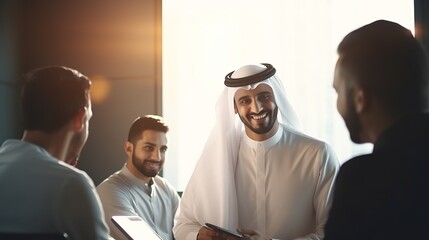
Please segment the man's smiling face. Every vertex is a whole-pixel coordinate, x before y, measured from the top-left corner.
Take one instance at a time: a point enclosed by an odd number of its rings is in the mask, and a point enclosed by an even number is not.
[[[239,116],[241,120],[245,126],[247,131],[249,130],[254,133],[260,135],[264,135],[266,134],[271,135],[270,132],[273,128],[273,127],[277,122],[277,118],[278,108],[275,101],[273,91],[271,87],[266,84],[260,84],[254,89],[247,90],[245,89],[240,89],[236,91],[234,98],[234,103],[235,111]]]

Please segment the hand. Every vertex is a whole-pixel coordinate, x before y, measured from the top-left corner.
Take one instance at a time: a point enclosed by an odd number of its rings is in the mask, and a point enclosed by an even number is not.
[[[198,233],[197,238],[196,240],[241,240],[244,238],[237,238],[230,235],[215,231],[207,227],[203,226],[204,227],[201,227]]]
[[[267,240],[256,231],[252,229],[248,229],[238,228],[237,231],[243,235],[244,235],[244,238],[240,238],[243,240]]]

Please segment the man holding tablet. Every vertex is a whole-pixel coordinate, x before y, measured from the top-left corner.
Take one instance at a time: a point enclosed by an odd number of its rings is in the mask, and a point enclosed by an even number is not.
[[[216,110],[217,121],[182,197],[180,208],[175,218],[174,235],[177,240],[229,239],[233,237],[205,226],[205,223],[211,223],[254,239],[323,239],[323,230],[329,209],[334,178],[339,168],[339,163],[334,153],[327,144],[297,131],[296,115],[287,100],[282,83],[275,74],[275,68],[269,64],[245,65],[225,77],[226,87],[217,103]]]

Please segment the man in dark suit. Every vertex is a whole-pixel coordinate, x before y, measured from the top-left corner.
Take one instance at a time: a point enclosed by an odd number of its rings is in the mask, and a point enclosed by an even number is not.
[[[410,31],[398,24],[388,21],[380,20],[364,26],[348,34],[339,45],[338,50],[339,57],[336,65],[333,85],[338,94],[337,107],[346,124],[353,142],[358,143],[374,143],[374,148],[371,154],[356,157],[343,164],[336,180],[333,203],[325,230],[325,240],[340,239],[428,239],[429,215],[429,127],[428,102],[428,70],[426,53]]]

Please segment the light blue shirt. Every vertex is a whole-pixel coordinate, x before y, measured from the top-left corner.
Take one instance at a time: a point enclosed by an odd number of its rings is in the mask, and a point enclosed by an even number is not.
[[[127,239],[113,223],[110,218],[115,215],[125,215],[127,216],[136,215],[142,218],[160,235],[163,240],[173,240],[172,228],[174,216],[179,205],[180,199],[177,192],[167,180],[159,176],[152,177],[153,184],[149,186],[146,182],[136,177],[129,171],[125,165],[121,170],[113,174],[101,183],[97,188],[105,213],[106,220],[110,227],[112,237],[119,240],[123,239]]]
[[[71,166],[53,157],[44,149],[36,145],[20,140],[6,140],[0,148],[0,232],[33,233],[67,233],[69,239],[109,239],[108,230],[97,193],[93,183],[86,173]]]

